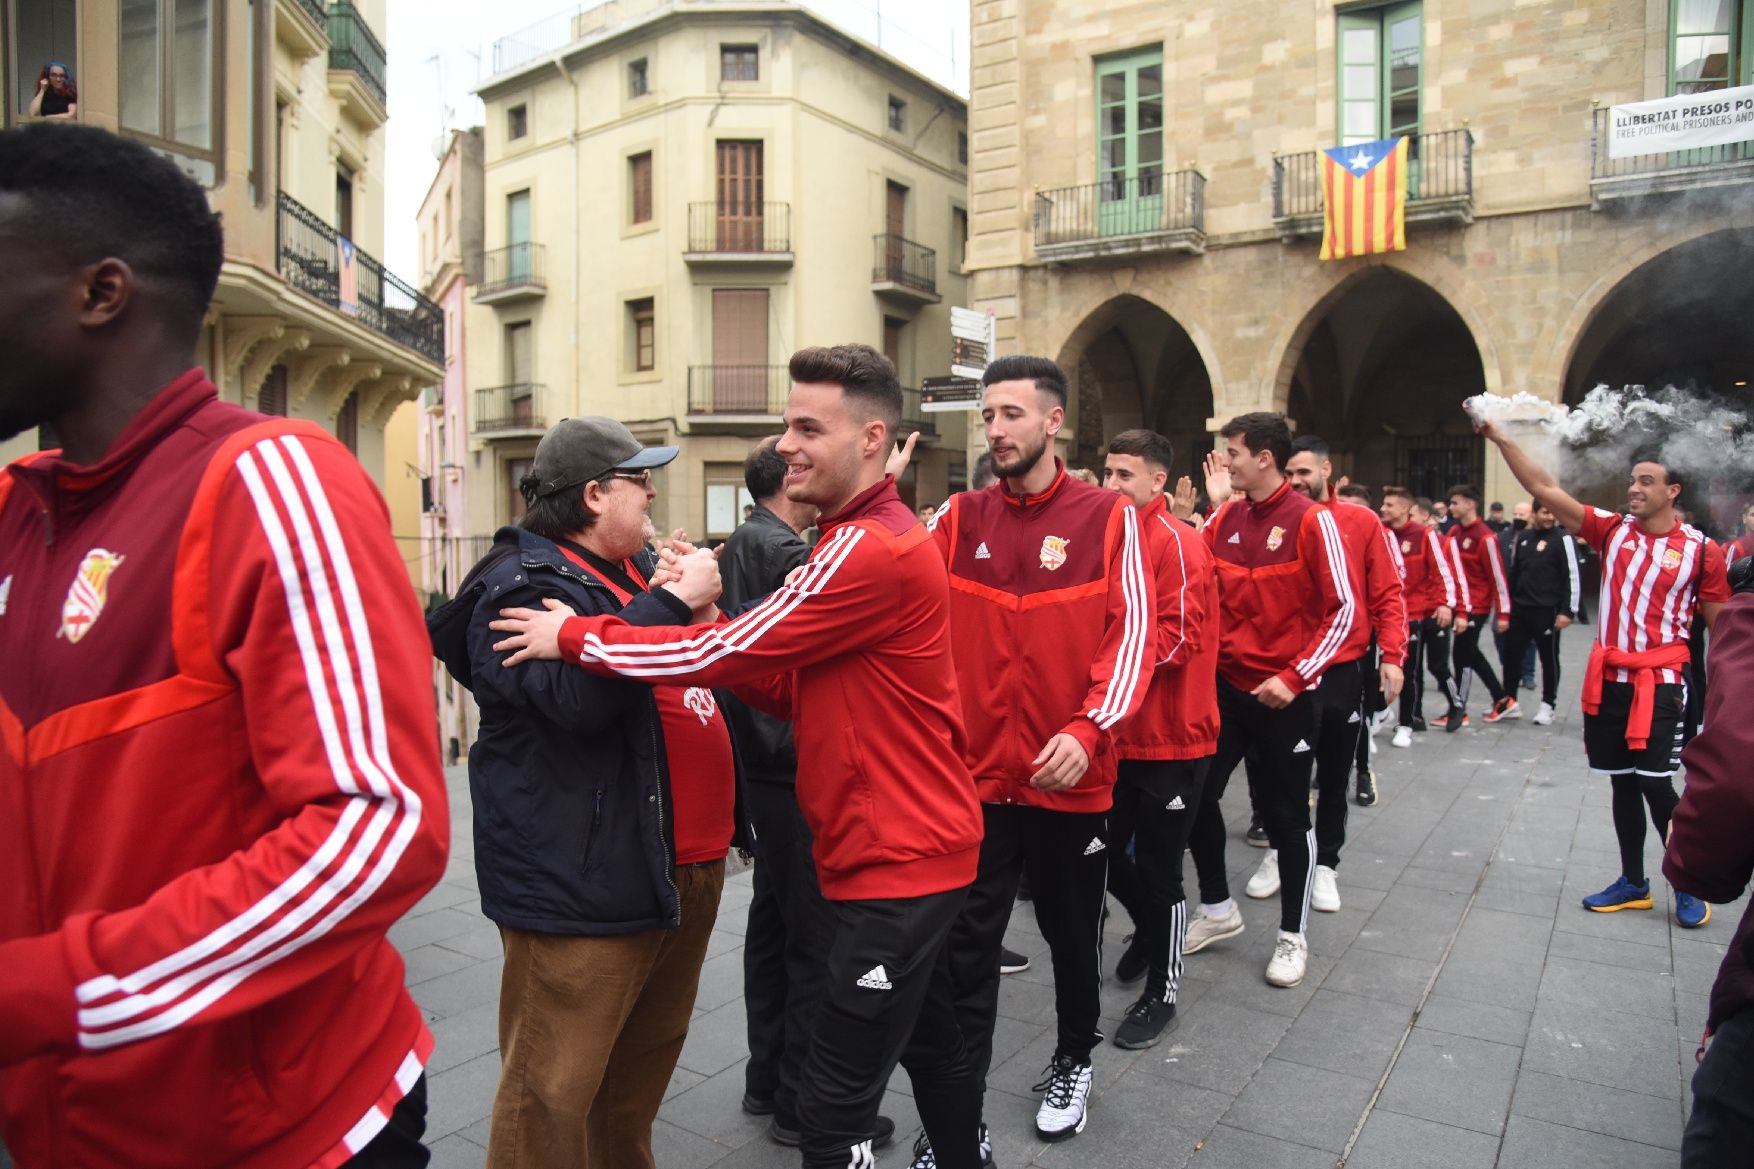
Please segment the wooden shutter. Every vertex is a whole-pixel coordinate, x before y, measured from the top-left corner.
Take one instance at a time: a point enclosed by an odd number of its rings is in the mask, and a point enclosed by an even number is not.
[[[712,412],[764,414],[779,412],[769,402],[768,335],[769,292],[764,289],[721,289],[713,291],[713,360],[714,366]]]
[[[717,144],[717,185],[718,251],[757,252],[763,250],[764,182],[763,142],[757,141],[721,140]]]
[[[635,224],[647,223],[653,218],[652,155],[649,151],[629,157],[629,173],[631,193],[631,222]]]

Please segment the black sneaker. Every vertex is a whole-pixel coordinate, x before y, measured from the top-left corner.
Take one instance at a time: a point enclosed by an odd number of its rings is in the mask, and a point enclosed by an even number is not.
[[[1421,733],[1427,731],[1428,727],[1426,720],[1422,717],[1415,717],[1410,724],[1412,730],[1416,733]]]
[[[1021,972],[1030,968],[1031,960],[1027,956],[1015,951],[1002,947],[1000,957],[999,970],[1002,975],[1007,975]]]
[[[1118,962],[1115,971],[1116,982],[1122,986],[1133,986],[1144,977],[1148,969],[1148,960],[1145,953],[1143,939],[1136,934],[1129,934],[1123,940],[1127,947]]]
[[[1269,847],[1269,841],[1268,834],[1261,819],[1257,818],[1252,819],[1246,835],[1246,842],[1251,846],[1263,849]]]
[[[1355,802],[1360,806],[1366,807],[1373,806],[1377,801],[1377,789],[1373,772],[1367,765],[1358,769],[1356,779]]]
[[[1175,1018],[1176,1005],[1156,997],[1143,997],[1128,1007],[1113,1041],[1116,1046],[1124,1049],[1135,1050],[1148,1048],[1156,1044]]]
[[[1444,719],[1443,725],[1446,733],[1453,733],[1468,725],[1470,721],[1469,717],[1461,707],[1452,707]]]
[[[923,1130],[917,1137],[913,1146],[909,1169],[936,1169],[935,1155],[927,1135]],[[984,1122],[980,1127],[980,1140],[979,1149],[981,1160],[981,1169],[996,1169],[992,1154],[992,1146],[987,1126]]]
[[[771,1096],[761,1096],[751,1091],[746,1091],[742,1099],[742,1110],[749,1115],[764,1116],[772,1115],[775,1111],[775,1099]]]
[[[786,1147],[797,1148],[801,1143],[801,1132],[795,1123],[788,1126],[776,1115],[770,1123],[768,1133],[770,1139],[775,1143]],[[896,1127],[894,1122],[891,1118],[879,1116],[876,1123],[876,1128],[871,1137],[872,1149],[885,1148],[892,1143]]]

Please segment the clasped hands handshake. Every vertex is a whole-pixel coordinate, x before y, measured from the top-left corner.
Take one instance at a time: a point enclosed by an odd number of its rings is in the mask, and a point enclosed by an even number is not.
[[[717,601],[723,589],[718,567],[718,550],[699,549],[687,540],[679,528],[667,538],[658,540],[659,562],[647,586],[653,590],[664,588],[689,606],[694,623],[712,623],[718,619]],[[559,634],[566,619],[578,615],[571,607],[556,598],[543,598],[543,609],[513,607],[500,610],[499,619],[490,623],[489,629],[509,635],[494,644],[494,651],[510,653],[503,663],[507,668],[532,659],[559,660]]]

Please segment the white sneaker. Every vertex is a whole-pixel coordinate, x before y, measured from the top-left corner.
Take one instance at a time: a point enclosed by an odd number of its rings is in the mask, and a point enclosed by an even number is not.
[[[1274,896],[1279,890],[1281,885],[1276,849],[1269,849],[1257,871],[1249,880],[1245,888],[1246,896],[1255,899],[1264,899]]]
[[[1201,913],[1195,913],[1187,928],[1183,948],[1183,955],[1195,953],[1212,943],[1244,933],[1244,925],[1239,909],[1233,905],[1229,913],[1219,917],[1211,917]]]
[[[1542,702],[1532,720],[1535,725],[1551,725],[1554,720],[1556,712],[1551,704]]]
[[[1341,907],[1341,901],[1337,889],[1337,874],[1334,868],[1318,864],[1315,869],[1311,899],[1311,909],[1323,912],[1337,912]]]
[[[1090,1063],[1074,1064],[1069,1056],[1056,1054],[1043,1079],[1033,1088],[1044,1093],[1036,1119],[1037,1134],[1043,1141],[1053,1142],[1068,1139],[1082,1131],[1087,1121],[1087,1102],[1092,1080],[1092,1067]]]
[[[1305,938],[1280,931],[1276,943],[1274,953],[1266,969],[1266,981],[1273,986],[1287,988],[1297,986],[1304,977],[1307,968],[1308,946]]]
[[[1412,745],[1413,733],[1410,727],[1404,725],[1397,728],[1391,741],[1391,745],[1396,748],[1408,748]]]

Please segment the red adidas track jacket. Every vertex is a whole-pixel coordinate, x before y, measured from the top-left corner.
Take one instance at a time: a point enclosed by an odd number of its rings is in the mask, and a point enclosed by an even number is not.
[[[1161,494],[1137,513],[1149,566],[1155,579],[1157,641],[1151,683],[1140,711],[1118,730],[1117,758],[1121,760],[1197,760],[1215,753],[1219,724],[1215,679],[1220,635],[1217,581],[1211,554],[1196,530],[1171,515]]]
[[[1125,498],[1068,477],[1062,464],[1050,487],[1036,496],[1016,497],[1002,481],[987,489],[954,495],[933,518],[932,531],[949,571],[952,640],[968,735],[968,760],[983,802],[1018,803],[1069,811],[1100,812],[1111,807],[1117,729],[1142,706],[1148,687],[1155,639],[1153,578],[1145,569],[1134,508]],[[1042,792],[1029,785],[1035,759],[1053,734],[1074,735],[1090,757],[1089,769],[1073,789]]]
[[[1447,537],[1453,565],[1457,571],[1462,608],[1476,618],[1495,612],[1500,616],[1508,616],[1511,610],[1507,578],[1497,535],[1483,521],[1476,519],[1472,525],[1454,527]]]
[[[1377,514],[1369,509],[1343,500],[1332,492],[1328,502],[1320,505],[1333,515],[1346,548],[1349,578],[1353,595],[1364,599],[1370,620],[1359,623],[1336,659],[1341,662],[1355,660],[1367,654],[1371,637],[1374,633],[1384,662],[1399,667],[1405,664],[1408,640],[1406,604],[1403,592],[1405,571],[1396,548]]]
[[[1250,693],[1269,677],[1278,676],[1294,694],[1313,686],[1329,666],[1346,659],[1337,656],[1364,619],[1348,571],[1344,542],[1331,513],[1292,488],[1288,479],[1273,495],[1258,504],[1240,495],[1220,507],[1202,532],[1217,564],[1223,635],[1217,672],[1231,685]]]
[[[737,688],[740,697],[794,723],[799,807],[814,836],[814,855],[824,896],[835,901],[917,897],[963,887],[975,877],[983,823],[963,755],[961,708],[951,662],[944,570],[929,537],[887,478],[820,523],[822,535],[800,578],[727,623],[682,628],[632,626],[614,616],[568,619],[560,636],[561,656],[599,674]]]
[[[1387,528],[1390,538],[1397,541],[1406,571],[1404,587],[1405,602],[1409,621],[1421,621],[1430,616],[1442,605],[1456,612],[1460,603],[1453,564],[1448,555],[1442,538],[1434,528],[1410,521],[1399,529]]]
[[[127,1166],[131,1169],[301,1169],[339,1164],[373,1136],[420,1074],[432,1041],[403,984],[403,964],[384,932],[441,876],[449,823],[435,739],[429,641],[380,496],[349,451],[315,425],[262,417],[221,402],[198,369],[162,389],[94,467],[44,455],[0,472],[0,964],[0,1133],[20,1167]]]

